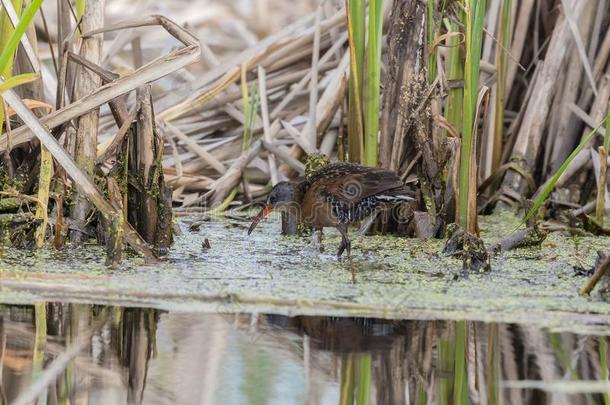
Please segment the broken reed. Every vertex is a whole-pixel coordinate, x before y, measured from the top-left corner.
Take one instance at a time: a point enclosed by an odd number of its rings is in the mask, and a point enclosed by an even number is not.
[[[368,20],[366,2],[362,0],[346,0],[346,9],[350,58],[350,72],[348,94],[348,149],[349,161],[358,162],[368,166],[377,166],[378,160],[378,150],[380,103],[381,57],[383,21],[383,0],[370,0],[368,6]]]

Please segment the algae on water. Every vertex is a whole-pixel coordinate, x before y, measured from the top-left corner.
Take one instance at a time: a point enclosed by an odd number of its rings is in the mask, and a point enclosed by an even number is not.
[[[333,253],[340,239],[335,230],[326,230],[323,242],[328,253],[321,254],[311,247],[307,238],[280,236],[280,221],[276,218],[261,224],[261,231],[247,237],[245,222],[216,219],[190,232],[187,224],[195,218],[180,219],[179,224],[182,229],[166,261],[147,267],[139,257],[127,258],[119,268],[112,270],[104,265],[104,251],[99,247],[87,247],[74,250],[29,252],[7,248],[0,262],[1,277],[0,292],[3,302],[22,303],[37,299],[128,305],[210,312],[263,312],[293,315],[370,316],[389,318],[435,318],[531,322],[564,326],[573,322],[610,323],[610,305],[594,294],[591,298],[580,297],[577,290],[587,279],[574,268],[591,268],[599,250],[606,247],[607,240],[597,237],[566,237],[554,232],[538,247],[516,249],[491,258],[491,273],[461,275],[462,261],[442,255],[443,240],[423,240],[385,236],[353,236],[353,261],[338,262]],[[482,217],[482,236],[488,246],[516,227],[518,220],[504,214],[503,217]],[[202,249],[202,242],[208,238],[211,249]]]

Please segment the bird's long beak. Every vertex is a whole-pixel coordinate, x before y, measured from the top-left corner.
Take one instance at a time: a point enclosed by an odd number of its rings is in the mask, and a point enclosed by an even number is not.
[[[249,236],[258,224],[260,222],[267,217],[272,210],[274,208],[270,205],[266,205],[256,216],[253,220],[248,230],[248,234]]]

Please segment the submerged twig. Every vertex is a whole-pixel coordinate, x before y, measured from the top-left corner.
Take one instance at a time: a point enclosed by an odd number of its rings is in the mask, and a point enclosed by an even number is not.
[[[593,289],[605,274],[610,266],[610,255],[606,255],[605,257],[597,266],[594,273],[584,286],[578,291],[582,295],[588,295]]]

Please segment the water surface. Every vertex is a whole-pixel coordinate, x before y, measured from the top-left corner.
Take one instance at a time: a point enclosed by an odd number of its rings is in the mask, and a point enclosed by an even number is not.
[[[213,314],[170,312],[149,309],[57,303],[43,303],[34,305],[0,305],[0,362],[2,403],[77,404],[330,404],[424,404],[428,403],[533,404],[579,404],[608,403],[608,338],[592,324],[581,333],[538,327],[534,325],[460,321],[384,320],[378,319],[248,314]]]

